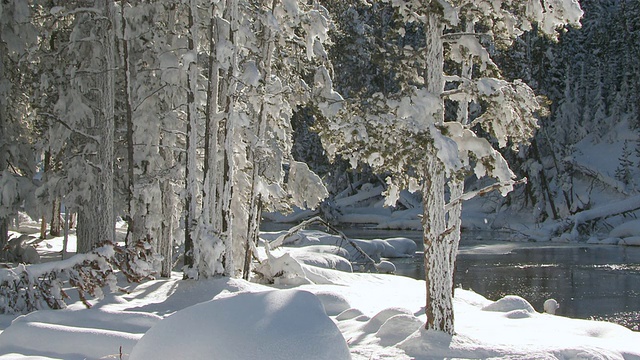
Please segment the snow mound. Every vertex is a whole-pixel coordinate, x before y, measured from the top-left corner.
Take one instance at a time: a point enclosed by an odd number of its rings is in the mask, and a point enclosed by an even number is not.
[[[530,303],[526,300],[518,296],[513,295],[509,295],[495,302],[483,307],[482,310],[486,311],[503,312],[507,313],[519,310],[532,314],[535,313],[535,310]],[[512,315],[516,317],[519,315]]]
[[[130,356],[130,360],[147,359],[209,359],[213,356],[220,359],[325,359],[329,360],[350,359],[350,354],[346,341],[336,326],[326,314],[322,305],[316,296],[308,292],[299,290],[281,290],[252,293],[248,292],[233,294],[196,305],[173,314],[150,329],[135,346]],[[177,328],[181,330],[180,341],[175,341]]]
[[[394,316],[399,315],[413,315],[409,310],[402,308],[393,307],[381,311],[368,321],[363,328],[363,331],[367,333],[374,333],[380,330],[383,324],[389,319]]]
[[[362,311],[358,309],[352,308],[345,310],[336,316],[336,321],[341,321],[353,319],[358,317],[362,315],[364,315]]]
[[[314,293],[318,298],[322,304],[325,310],[325,313],[330,316],[334,316],[338,315],[351,308],[349,303],[344,296],[334,292],[328,291],[319,291]]]
[[[389,346],[397,344],[405,339],[423,326],[423,321],[413,315],[399,314],[391,317],[386,321],[382,325],[375,335],[380,339],[380,344],[384,346]]]
[[[513,310],[506,313],[505,314],[504,316],[510,319],[520,319],[529,318],[531,317],[533,313],[527,310],[521,309],[516,309],[518,310]]]
[[[0,334],[0,354],[17,353],[26,355],[56,357],[67,359],[74,359],[97,358],[122,353],[127,354],[131,351],[136,343],[148,329],[161,320],[159,316],[147,313],[106,311],[97,309],[87,310],[56,310],[38,311],[16,318],[9,327]],[[34,339],[47,339],[44,341],[34,341]]]

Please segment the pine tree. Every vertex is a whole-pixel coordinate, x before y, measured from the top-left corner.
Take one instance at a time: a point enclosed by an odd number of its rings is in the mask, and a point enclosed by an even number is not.
[[[492,31],[499,46],[507,46],[523,30],[530,30],[533,21],[539,23],[541,30],[551,34],[568,19],[576,23],[582,13],[575,3],[572,8],[553,8],[537,1],[527,5],[508,1],[504,2],[511,11],[487,12],[483,2],[465,1],[452,3],[444,1],[414,2],[392,2],[406,23],[419,23],[424,41],[422,46],[405,51],[398,51],[399,57],[392,59],[396,65],[399,92],[392,94],[375,94],[366,102],[346,101],[342,117],[335,118],[337,108],[332,105],[332,83],[325,77],[316,77],[316,84],[330,100],[321,108],[328,119],[321,126],[321,134],[330,154],[347,154],[355,161],[365,162],[378,172],[386,171],[393,175],[388,177],[387,204],[395,203],[400,189],[421,190],[423,197],[423,227],[424,231],[427,328],[453,334],[453,315],[452,298],[455,257],[460,236],[460,208],[462,200],[474,194],[464,195],[461,178],[470,170],[480,177],[488,175],[498,179],[493,187],[508,193],[514,183],[514,175],[503,158],[487,140],[478,137],[471,129],[476,126],[483,127],[500,147],[526,142],[532,135],[535,124],[534,114],[540,107],[531,89],[520,81],[509,82],[499,79],[498,69],[479,40],[483,35],[468,32],[460,18],[460,14],[474,14],[477,18],[467,17],[467,22],[476,23],[475,31]],[[472,101],[482,105],[484,111],[467,125],[448,118],[443,97],[462,103]],[[469,79],[468,69],[463,73],[470,55],[479,73],[475,79]],[[464,65],[456,74],[450,71],[461,67],[450,62]],[[424,65],[416,73],[416,64]],[[450,56],[445,64],[445,53]]]
[[[629,145],[629,141],[625,141],[622,149],[622,153],[618,159],[619,164],[615,172],[615,177],[620,181],[624,183],[627,187],[631,185],[633,180],[632,173],[633,162],[631,159],[632,152]]]
[[[27,59],[29,50],[36,42],[36,30],[30,21],[31,11],[28,2],[11,0],[0,3],[0,160],[0,259],[4,259],[4,248],[8,239],[8,227],[10,219],[17,215],[18,209],[23,202],[33,194],[33,187],[31,183],[35,170],[35,155],[29,139],[30,131],[28,125],[29,115],[32,111],[25,94],[27,74],[31,73]],[[25,206],[25,210],[32,214],[30,207],[33,201],[29,201]]]

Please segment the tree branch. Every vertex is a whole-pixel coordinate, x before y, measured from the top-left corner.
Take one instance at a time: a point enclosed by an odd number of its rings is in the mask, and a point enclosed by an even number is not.
[[[85,133],[76,129],[72,128],[58,117],[53,114],[44,112],[40,112],[41,115],[47,116],[54,120],[62,125],[70,131],[77,134],[92,140],[96,142],[96,143],[100,143],[100,139],[99,138]]]
[[[464,201],[469,200],[477,196],[482,196],[492,191],[501,189],[501,188],[514,186],[516,185],[523,184],[527,182],[527,178],[523,178],[517,181],[511,180],[503,182],[498,182],[478,190],[465,193],[459,197],[451,200],[445,206],[445,211],[449,211],[454,206]]]
[[[366,260],[372,264],[378,269],[378,264],[365,252],[359,247],[357,243],[348,238],[345,234],[331,225],[319,216],[317,216],[302,222],[289,230],[285,234],[281,235],[275,240],[270,243],[266,243],[269,249],[277,248],[283,245],[285,240],[294,235],[308,226],[317,223],[321,224],[338,235],[344,241],[345,241],[355,248],[357,252],[361,254]]]

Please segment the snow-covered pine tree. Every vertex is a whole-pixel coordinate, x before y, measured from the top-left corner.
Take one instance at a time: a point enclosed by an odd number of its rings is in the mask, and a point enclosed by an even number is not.
[[[118,32],[121,68],[118,86],[122,90],[120,103],[123,108],[124,125],[126,135],[122,141],[127,144],[126,151],[121,151],[121,157],[127,159],[123,177],[128,180],[117,184],[124,186],[119,191],[127,194],[126,204],[122,209],[122,213],[128,216],[128,238],[131,244],[141,240],[149,240],[157,253],[161,254],[163,259],[157,270],[163,276],[170,276],[173,263],[174,230],[178,216],[175,207],[178,199],[173,187],[184,180],[180,174],[181,166],[176,166],[175,154],[181,152],[176,150],[183,144],[182,133],[181,108],[186,98],[184,88],[186,76],[179,63],[179,56],[184,52],[185,38],[177,20],[181,14],[178,2],[158,2],[152,3],[134,0],[122,2],[119,10],[120,18],[120,28]]]
[[[326,10],[317,4],[309,5],[298,2],[281,3],[266,1],[250,4],[229,0],[216,5],[211,14],[212,21],[209,25],[210,43],[205,46],[210,51],[206,126],[207,142],[202,217],[194,238],[194,263],[188,277],[208,277],[218,274],[234,276],[248,275],[253,251],[256,244],[262,209],[284,209],[289,202],[301,207],[314,207],[327,193],[319,178],[291,158],[291,117],[294,107],[310,100],[311,88],[304,81],[306,76],[316,64],[313,59],[327,59],[322,44],[326,39],[328,21]]]
[[[53,106],[43,104],[39,114],[49,119],[47,143],[56,154],[61,167],[48,176],[40,191],[51,198],[58,195],[63,196],[66,210],[78,211],[78,252],[87,252],[99,242],[107,240],[115,241],[115,216],[113,204],[113,167],[114,131],[115,15],[113,1],[79,1],[65,3],[65,6],[44,7],[44,18],[50,28],[44,28],[43,32],[50,45],[45,53],[41,45],[43,64],[40,91],[51,88],[55,94],[50,95]]]
[[[80,61],[80,66],[74,70],[76,78],[72,81],[92,109],[92,115],[83,127],[95,140],[90,148],[86,148],[85,161],[96,177],[96,182],[89,184],[90,189],[78,215],[77,236],[77,250],[81,253],[87,253],[102,241],[115,241],[115,215],[113,205],[113,193],[114,129],[114,112],[115,90],[114,84],[115,54],[115,9],[112,0],[96,0],[85,14],[81,17],[76,30],[80,40],[92,39],[92,42],[77,43],[78,58],[87,57],[87,62]],[[79,78],[84,77],[86,82]]]
[[[342,117],[335,117],[341,102],[339,96],[333,94],[331,81],[320,71],[316,77],[316,87],[330,100],[320,106],[328,120],[321,125],[323,139],[330,155],[341,154],[357,161],[366,162],[377,171],[387,171],[394,176],[388,177],[387,204],[394,204],[401,188],[422,192],[424,201],[423,222],[424,231],[427,329],[454,333],[452,300],[454,263],[460,234],[459,219],[461,201],[475,194],[446,197],[448,193],[460,194],[462,189],[459,177],[470,169],[479,177],[489,175],[498,179],[494,187],[505,193],[513,187],[514,177],[506,162],[487,140],[480,138],[470,129],[474,126],[482,126],[500,147],[519,144],[531,137],[535,124],[534,112],[540,107],[531,89],[520,81],[510,83],[498,78],[498,71],[479,39],[488,35],[467,32],[460,28],[462,14],[475,14],[476,32],[484,28],[485,34],[491,33],[493,42],[508,44],[525,30],[529,30],[535,21],[545,33],[553,34],[556,28],[567,23],[577,23],[582,13],[576,1],[556,1],[553,5],[535,0],[525,2],[513,1],[392,1],[405,22],[418,23],[423,27],[424,47],[407,50],[395,63],[404,76],[398,94],[375,94],[365,104],[345,102]],[[458,100],[457,93],[467,93],[472,101],[483,105],[485,111],[467,125],[454,121],[445,121],[444,97]],[[459,62],[464,51],[471,55],[479,71],[492,77],[463,78],[460,74],[444,74],[445,47],[450,60]],[[424,64],[416,74],[415,64]],[[456,85],[445,90],[445,83]]]
[[[8,227],[10,219],[17,214],[24,200],[34,193],[31,181],[35,171],[34,155],[28,136],[30,131],[27,122],[31,121],[28,100],[25,96],[23,80],[31,71],[27,71],[27,57],[30,47],[36,43],[36,31],[31,21],[29,4],[24,1],[11,0],[0,2],[0,187],[0,259],[4,259],[2,250],[8,242]]]

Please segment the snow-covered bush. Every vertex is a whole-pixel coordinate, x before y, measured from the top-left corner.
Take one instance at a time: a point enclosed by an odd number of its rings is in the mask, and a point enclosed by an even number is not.
[[[80,300],[88,307],[92,307],[87,296],[99,299],[103,297],[103,287],[108,286],[111,291],[117,290],[115,270],[120,270],[130,282],[139,282],[144,279],[151,278],[154,273],[153,262],[158,261],[158,257],[152,251],[149,242],[140,241],[128,247],[121,247],[108,243],[87,254],[79,254],[65,260],[33,265],[25,265],[21,264],[14,268],[6,269],[0,269],[0,314],[9,314],[26,313],[44,308],[61,309],[66,307],[65,301],[69,296],[63,289],[67,284],[77,289]]]

